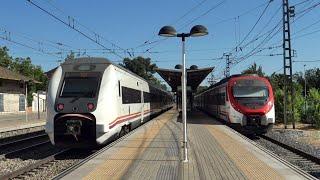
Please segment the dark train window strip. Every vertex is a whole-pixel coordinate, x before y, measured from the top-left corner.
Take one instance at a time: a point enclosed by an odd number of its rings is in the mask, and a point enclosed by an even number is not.
[[[141,103],[141,91],[134,89],[126,87],[123,87],[122,85],[122,103],[125,104],[137,103]]]

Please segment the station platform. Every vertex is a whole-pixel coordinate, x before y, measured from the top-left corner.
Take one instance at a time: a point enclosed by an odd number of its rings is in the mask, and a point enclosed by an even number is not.
[[[76,169],[62,178],[67,180],[76,179],[184,179],[291,179],[312,179],[312,177],[306,173],[268,151],[264,150],[252,141],[210,117],[198,111],[191,113],[188,117],[189,160],[187,163],[183,162],[182,133],[182,123],[177,111],[173,109],[171,109],[147,123],[145,125],[93,158],[88,160]]]
[[[38,117],[37,113],[32,113],[28,114],[27,120],[25,117],[25,113],[15,113],[9,114],[0,114],[0,133],[16,130],[30,128],[41,126],[44,126],[45,124],[45,113],[41,113],[40,115],[40,119],[38,119]]]

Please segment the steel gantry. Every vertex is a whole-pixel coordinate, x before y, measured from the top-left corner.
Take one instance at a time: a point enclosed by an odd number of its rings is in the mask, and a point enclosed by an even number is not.
[[[290,26],[290,17],[294,17],[294,7],[289,7],[289,3],[288,0],[283,0],[283,54],[284,62],[283,60],[284,66],[284,118],[285,128],[287,128],[287,124],[288,116],[291,117],[292,125],[294,130],[295,128],[294,111],[294,92],[292,78],[292,52],[291,47]],[[288,94],[290,94],[290,103],[289,101]]]

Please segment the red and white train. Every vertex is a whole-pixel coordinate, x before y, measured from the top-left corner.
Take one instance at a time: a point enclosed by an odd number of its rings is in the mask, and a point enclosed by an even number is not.
[[[258,133],[256,134],[266,133],[272,127],[275,122],[275,116],[274,97],[272,87],[270,83],[266,78],[255,75],[234,75],[227,78],[221,80],[221,81],[210,87],[205,91],[195,96],[195,106],[200,109],[203,110],[209,114],[225,121],[232,126],[240,129],[247,133]]]

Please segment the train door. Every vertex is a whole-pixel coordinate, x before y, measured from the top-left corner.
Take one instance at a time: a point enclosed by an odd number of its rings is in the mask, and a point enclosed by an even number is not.
[[[122,116],[127,114],[125,106],[123,103],[122,96],[123,95],[122,92],[122,86],[120,78],[118,81],[118,107],[120,107],[116,109],[118,109],[117,116],[118,117]]]
[[[141,115],[141,123],[145,122],[144,121],[144,106],[145,106],[144,102],[143,89],[142,84],[141,83],[140,85],[138,81],[137,84],[139,87],[139,89],[141,94],[140,98],[141,96],[141,101],[139,109],[140,109]]]

